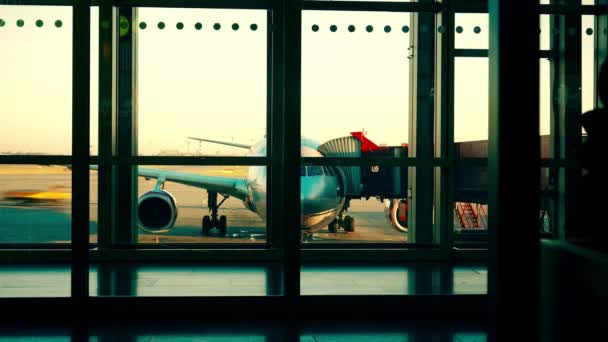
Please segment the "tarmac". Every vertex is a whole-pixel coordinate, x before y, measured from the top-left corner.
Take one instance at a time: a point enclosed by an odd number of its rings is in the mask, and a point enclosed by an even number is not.
[[[71,227],[70,214],[71,171],[63,166],[19,165],[0,165],[0,243],[69,243]],[[206,190],[168,182],[165,185],[165,190],[173,194],[178,206],[178,217],[175,226],[166,234],[151,234],[138,230],[138,243],[149,244],[204,243],[266,243],[266,223],[257,214],[246,209],[240,200],[233,198],[227,199],[220,209],[220,215],[227,215],[228,225],[226,237],[220,237],[215,230],[211,230],[211,236],[201,236],[201,217],[208,213]],[[396,231],[390,224],[384,212],[384,207],[378,200],[371,198],[367,200],[352,200],[348,214],[355,218],[356,228],[354,232],[339,231],[334,233],[324,230],[315,233],[309,241],[325,243],[337,242],[342,243],[407,243],[407,234]],[[209,175],[223,176],[246,177],[247,167],[237,166],[162,166],[162,168]],[[94,243],[97,239],[97,171],[90,171],[90,241]],[[140,177],[138,183],[138,197],[154,188],[156,180],[147,180]]]

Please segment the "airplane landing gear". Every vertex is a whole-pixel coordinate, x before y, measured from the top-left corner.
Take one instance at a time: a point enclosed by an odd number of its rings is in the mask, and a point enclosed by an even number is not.
[[[213,191],[208,191],[208,204],[209,210],[211,215],[204,215],[202,221],[202,236],[209,235],[211,228],[218,228],[219,236],[226,237],[227,227],[227,220],[226,216],[222,215],[218,217],[218,210],[219,208],[229,196],[223,195],[222,193],[223,200],[218,204],[217,199],[218,193]]]
[[[341,225],[343,229],[347,232],[354,232],[355,230],[355,221],[353,217],[347,215],[344,218]]]
[[[349,232],[355,232],[355,219],[349,215],[345,215],[350,204],[350,200],[346,199],[345,203],[338,216],[328,224],[328,229],[330,233],[337,233],[340,226],[344,231]]]

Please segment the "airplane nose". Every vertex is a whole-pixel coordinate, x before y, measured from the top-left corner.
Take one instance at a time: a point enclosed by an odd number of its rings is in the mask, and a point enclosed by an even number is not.
[[[302,177],[301,186],[301,194],[300,198],[302,215],[310,215],[327,211],[333,209],[335,209],[339,201],[337,194],[338,193],[336,185],[332,182],[328,182],[327,177]]]

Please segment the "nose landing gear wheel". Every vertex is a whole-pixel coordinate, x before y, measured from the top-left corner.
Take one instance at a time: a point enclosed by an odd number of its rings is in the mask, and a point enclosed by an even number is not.
[[[202,235],[204,236],[209,235],[211,228],[217,228],[219,233],[218,235],[222,237],[226,236],[227,226],[227,221],[226,216],[223,215],[218,217],[218,210],[221,205],[228,199],[229,195],[222,195],[223,197],[222,201],[218,203],[217,198],[218,192],[208,191],[208,205],[211,215],[204,215],[202,222]]]
[[[223,237],[227,236],[226,235],[227,229],[227,221],[226,216],[222,215],[221,217],[220,215],[219,221],[217,227],[219,231],[219,235]]]
[[[330,233],[336,233],[338,232],[339,224],[337,219],[335,219],[328,224],[328,229]]]
[[[355,221],[353,217],[349,216],[345,216],[343,220],[342,225],[343,229],[347,232],[354,232],[355,230]]]
[[[204,236],[209,235],[210,230],[212,225],[211,222],[210,217],[207,215],[205,215],[202,220],[202,235]]]

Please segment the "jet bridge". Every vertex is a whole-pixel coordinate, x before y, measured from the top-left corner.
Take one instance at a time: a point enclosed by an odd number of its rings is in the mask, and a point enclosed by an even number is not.
[[[351,199],[357,199],[362,197],[407,198],[407,167],[387,167],[374,165],[372,166],[341,166],[335,167],[341,175],[344,197]],[[349,136],[343,137],[330,140],[319,146],[318,150],[326,157],[407,157],[407,146],[378,146],[365,137],[362,132],[354,132]]]

